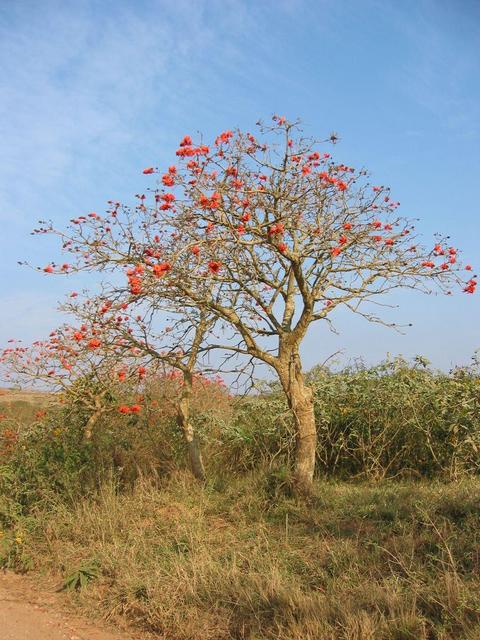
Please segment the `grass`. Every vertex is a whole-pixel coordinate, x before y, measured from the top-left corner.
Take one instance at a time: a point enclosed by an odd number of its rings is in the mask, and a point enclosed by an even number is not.
[[[17,524],[16,563],[58,576],[63,580],[83,567],[98,567],[98,577],[70,596],[79,606],[111,620],[121,620],[170,640],[260,640],[472,640],[480,638],[480,480],[470,478],[457,483],[419,482],[348,483],[317,481],[313,498],[306,504],[288,495],[276,476],[257,473],[212,483],[202,490],[186,475],[179,473],[157,485],[140,480],[131,491],[119,493],[113,483],[105,484],[99,492],[73,506],[60,502],[41,508]]]

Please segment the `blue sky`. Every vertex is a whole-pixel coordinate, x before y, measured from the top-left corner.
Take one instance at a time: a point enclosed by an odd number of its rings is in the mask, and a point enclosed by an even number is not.
[[[45,1],[5,0],[0,4],[0,215],[0,260],[3,286],[0,291],[0,345],[12,336],[28,340],[42,336],[59,322],[55,306],[65,292],[80,287],[84,280],[47,277],[16,265],[23,258],[42,265],[58,252],[52,240],[28,235],[39,218],[52,218],[57,224],[92,210],[103,211],[107,199],[129,200],[147,187],[143,167],[169,163],[182,135],[201,130],[208,138],[229,127],[252,129],[258,118],[269,118],[274,112],[303,119],[306,131],[320,138],[335,130],[342,137],[335,158],[353,166],[367,165],[379,184],[389,184],[405,215],[422,218],[418,228],[428,237],[435,231],[451,234],[453,245],[463,248],[465,259],[479,268],[480,82],[480,3],[475,0],[345,0],[259,0]],[[400,293],[388,301],[399,306],[394,318],[413,325],[404,336],[345,314],[338,316],[339,336],[318,325],[312,330],[304,350],[307,367],[343,348],[343,360],[362,356],[371,363],[389,354],[425,355],[442,368],[467,362],[480,343],[480,298],[459,293],[453,297]]]

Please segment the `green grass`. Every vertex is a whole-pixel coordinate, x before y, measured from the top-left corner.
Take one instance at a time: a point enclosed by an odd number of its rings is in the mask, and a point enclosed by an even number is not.
[[[480,480],[466,479],[458,483],[386,481],[378,484],[316,482],[314,497],[307,503],[285,495],[276,477],[257,472],[225,483],[214,481],[202,491],[187,475],[178,474],[156,486],[140,481],[131,491],[119,493],[112,484],[105,484],[98,493],[70,508],[60,501],[19,520],[16,529],[8,535],[20,539],[10,557],[11,562],[65,578],[86,566],[98,567],[98,575],[71,596],[79,606],[114,620],[120,617],[139,628],[152,631],[169,640],[231,640],[235,639],[316,640],[440,640],[480,638]]]

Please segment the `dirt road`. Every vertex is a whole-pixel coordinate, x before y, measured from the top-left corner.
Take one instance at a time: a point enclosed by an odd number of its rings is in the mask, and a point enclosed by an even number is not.
[[[69,614],[62,605],[60,597],[52,591],[39,591],[28,578],[10,573],[4,573],[0,572],[0,640],[143,640],[144,636],[130,634],[114,631],[102,626]]]

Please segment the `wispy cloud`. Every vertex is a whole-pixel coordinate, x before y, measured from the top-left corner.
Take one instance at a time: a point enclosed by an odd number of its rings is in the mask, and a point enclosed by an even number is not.
[[[142,117],[161,99],[162,85],[166,86],[165,100],[172,90],[173,80],[169,75],[169,68],[178,56],[187,56],[194,48],[202,30],[200,25],[189,24],[193,35],[186,40],[175,38],[174,32],[160,21],[152,23],[145,14],[139,16],[133,7],[117,11],[113,17],[104,13],[97,16],[94,3],[68,3],[68,11],[63,10],[66,5],[19,3],[16,11],[3,15],[0,36],[0,56],[2,60],[0,128],[3,149],[0,157],[1,193],[1,214],[28,212],[28,193],[36,194],[47,187],[58,188],[58,182],[66,172],[82,170],[82,158],[88,155],[86,169],[109,152],[114,156],[119,146],[132,143],[141,126]]]

